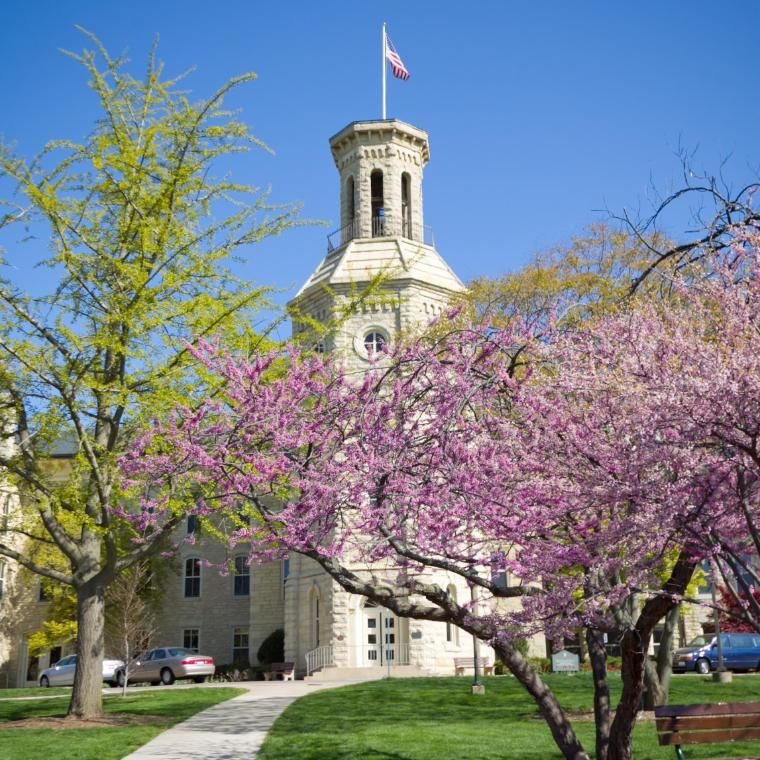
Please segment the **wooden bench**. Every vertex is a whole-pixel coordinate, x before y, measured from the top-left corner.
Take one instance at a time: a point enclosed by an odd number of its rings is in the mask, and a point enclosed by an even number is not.
[[[674,746],[678,760],[686,760],[680,745],[690,744],[713,743],[760,740],[760,702],[729,703],[655,706],[656,728],[660,745],[670,745]]]
[[[285,681],[290,680],[294,680],[294,663],[292,662],[271,663],[269,672],[264,672],[264,677],[266,681],[275,680],[281,680]]]
[[[455,676],[464,675],[465,669],[474,670],[474,657],[466,658],[454,658]],[[484,675],[493,675],[493,665],[489,658],[479,658],[478,662],[480,670],[482,671]]]

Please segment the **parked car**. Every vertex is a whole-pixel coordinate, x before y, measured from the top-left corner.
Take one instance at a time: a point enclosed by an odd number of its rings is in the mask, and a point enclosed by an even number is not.
[[[760,669],[760,635],[753,633],[731,633],[721,635],[721,645],[725,669],[738,670]],[[709,635],[696,637],[685,647],[676,650],[673,657],[673,672],[695,671],[699,673],[706,674],[718,667],[717,637]]]
[[[70,655],[61,659],[54,665],[44,670],[40,676],[39,683],[41,687],[60,686],[73,686],[77,660],[77,655]],[[123,661],[110,658],[103,658],[103,681],[113,687],[117,686],[117,672],[125,666]]]
[[[188,649],[177,647],[165,647],[150,650],[141,655],[130,665],[128,676],[130,683],[143,682],[149,682],[155,685],[161,683],[169,685],[178,679],[191,679],[197,683],[202,683],[209,676],[215,673],[215,664],[212,657],[200,654]],[[123,666],[115,675],[118,685],[123,686],[125,677],[125,670]]]

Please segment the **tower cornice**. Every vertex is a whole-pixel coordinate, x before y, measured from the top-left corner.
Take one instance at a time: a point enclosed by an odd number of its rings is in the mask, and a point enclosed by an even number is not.
[[[395,119],[356,121],[351,123],[329,139],[331,150],[336,166],[340,170],[346,159],[351,160],[356,151],[364,147],[368,149],[382,145],[387,146],[394,143],[413,149],[414,154],[419,155],[423,167],[430,159],[429,141],[427,132],[405,122]]]

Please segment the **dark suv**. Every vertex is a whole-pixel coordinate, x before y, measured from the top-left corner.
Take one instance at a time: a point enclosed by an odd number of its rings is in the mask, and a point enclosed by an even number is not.
[[[695,637],[686,647],[676,650],[673,656],[673,672],[680,672],[695,671],[699,673],[706,674],[718,667],[718,661],[717,638],[713,635]],[[721,635],[721,642],[724,665],[727,669],[738,670],[760,669],[760,634],[754,633],[731,633]]]

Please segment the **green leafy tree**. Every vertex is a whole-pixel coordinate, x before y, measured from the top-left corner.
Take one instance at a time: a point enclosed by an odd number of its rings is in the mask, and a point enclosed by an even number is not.
[[[214,335],[250,354],[267,342],[251,328],[252,311],[261,307],[266,291],[234,276],[233,259],[252,245],[297,223],[295,206],[273,208],[259,189],[232,181],[227,175],[231,157],[253,148],[266,148],[223,103],[230,92],[256,78],[252,73],[229,80],[208,99],[193,101],[178,79],[166,78],[153,50],[143,79],[127,73],[124,58],[112,58],[95,37],[85,32],[93,48],[68,55],[83,67],[102,113],[84,142],[53,141],[31,162],[0,148],[0,173],[16,188],[11,200],[3,201],[0,229],[32,225],[23,253],[21,244],[7,254],[41,257],[57,279],[48,293],[31,295],[13,283],[11,267],[0,285],[0,391],[3,440],[17,442],[0,451],[0,464],[21,496],[21,508],[0,535],[0,553],[35,573],[72,588],[76,597],[79,660],[69,714],[89,718],[101,713],[101,663],[103,655],[105,590],[120,573],[152,554],[192,506],[179,498],[171,503],[158,528],[125,527],[122,515],[129,507],[114,461],[130,442],[130,432],[163,415],[174,403],[215,392],[208,375],[191,361],[187,342]],[[47,465],[62,439],[69,442],[68,466],[54,471]],[[48,254],[39,254],[37,247],[44,238]],[[53,547],[47,554],[29,546]]]
[[[491,321],[507,323],[515,318],[526,319],[540,327],[553,320],[571,328],[616,309],[632,296],[632,286],[649,267],[653,256],[650,245],[665,245],[658,234],[645,239],[625,231],[618,230],[599,222],[588,227],[583,234],[573,237],[570,242],[535,255],[530,262],[518,270],[495,278],[481,277],[469,284],[466,302],[477,316],[487,315]],[[661,296],[663,279],[673,272],[664,265],[660,272],[663,277],[652,278],[638,289],[639,297]]]

